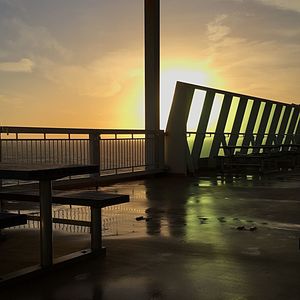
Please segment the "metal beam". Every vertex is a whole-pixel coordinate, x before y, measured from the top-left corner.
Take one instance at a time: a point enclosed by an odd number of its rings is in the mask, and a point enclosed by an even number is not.
[[[210,152],[210,158],[213,159],[218,155],[220,147],[220,145],[223,140],[224,143],[225,139],[224,132],[227,120],[229,116],[229,113],[233,97],[232,94],[225,94],[219,116],[217,125],[216,127],[215,134]]]
[[[292,106],[290,105],[286,105],[286,106],[282,120],[279,130],[277,140],[278,144],[282,144],[284,137],[288,124],[289,118],[291,114]]]
[[[273,115],[272,122],[270,126],[269,133],[268,131],[268,136],[266,141],[266,145],[272,145],[272,142],[276,140],[275,139],[276,130],[279,120],[283,106],[282,104],[277,104]]]
[[[259,110],[261,103],[261,101],[255,100],[254,101],[250,114],[248,122],[246,129],[245,134],[242,145],[245,146],[249,146],[250,142],[254,143],[254,138],[253,131],[256,123]],[[247,148],[243,148],[242,150],[241,148],[241,153],[247,154]]]
[[[297,122],[299,116],[300,106],[298,105],[299,106],[294,106],[294,110],[291,119],[287,133],[287,135],[285,139],[285,144],[290,144],[293,140],[293,135]]]
[[[207,91],[202,110],[199,122],[195,139],[192,151],[192,158],[195,166],[198,168],[198,163],[205,138],[205,133],[206,133],[210,115],[214,100],[215,96],[215,92],[211,90]]]
[[[241,97],[239,101],[239,103],[236,114],[230,137],[228,145],[232,146],[236,146],[238,139],[240,130],[244,116],[248,100],[246,97]]]
[[[300,144],[300,119],[298,119],[297,130],[296,128],[295,135],[295,142],[296,144]]]
[[[186,174],[188,170],[189,161],[190,157],[189,158],[187,139],[186,135],[187,129],[187,122],[192,101],[194,93],[194,89],[188,85],[177,81],[177,83],[174,96],[166,130],[166,163],[172,173],[182,174]]]
[[[160,130],[160,58],[160,0],[144,0],[144,16],[145,60],[145,130]]]
[[[255,145],[257,146],[261,146],[264,139],[264,137],[266,130],[272,107],[273,104],[269,102],[266,102],[261,120],[257,134],[257,137],[255,141]],[[258,152],[258,150],[254,150],[253,153]]]

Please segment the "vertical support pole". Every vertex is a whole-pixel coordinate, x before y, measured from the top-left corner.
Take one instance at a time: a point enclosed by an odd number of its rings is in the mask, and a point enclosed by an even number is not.
[[[187,122],[191,104],[194,93],[194,87],[190,85],[181,82],[177,82],[174,96],[166,130],[166,163],[169,168],[171,173],[184,174],[188,173],[187,172],[188,159],[187,155],[188,147],[186,134],[187,128]]]
[[[51,180],[41,180],[39,184],[40,202],[40,234],[41,266],[44,268],[52,266],[53,260],[52,236],[52,199],[51,192],[52,194]]]
[[[101,208],[97,207],[91,207],[91,246],[92,252],[96,252],[102,249],[102,223]]]
[[[100,136],[99,132],[94,132],[89,134],[89,139],[90,157],[90,163],[95,165],[99,165],[100,168]],[[92,174],[91,177],[97,177],[101,174]]]
[[[145,130],[160,130],[160,108],[159,110],[160,102],[160,0],[144,0],[144,12],[145,50]]]
[[[153,167],[153,154],[155,150],[155,136],[153,137],[153,131],[154,135],[159,131],[160,127],[160,0],[144,0],[144,37],[145,59],[145,128],[146,132],[145,141],[145,161],[146,169]],[[148,132],[152,130],[152,134]]]

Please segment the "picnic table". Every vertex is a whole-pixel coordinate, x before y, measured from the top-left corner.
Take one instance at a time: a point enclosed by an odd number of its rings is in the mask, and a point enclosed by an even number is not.
[[[42,268],[46,268],[52,266],[53,262],[52,231],[52,181],[56,179],[62,178],[73,175],[91,174],[99,172],[99,165],[60,165],[46,164],[36,165],[20,164],[0,163],[0,179],[35,180],[39,182],[39,191],[40,213],[40,248],[41,254],[40,263]]]

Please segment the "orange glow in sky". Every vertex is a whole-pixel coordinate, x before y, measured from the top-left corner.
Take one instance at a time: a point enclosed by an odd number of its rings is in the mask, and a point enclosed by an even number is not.
[[[199,64],[198,60],[192,61],[182,61],[178,60],[169,62],[163,65],[161,75],[161,128],[165,128],[167,121],[174,94],[176,83],[178,81],[187,82],[192,84],[199,85],[215,87],[223,85],[223,80],[216,74],[204,64]]]
[[[0,1],[0,126],[78,127],[85,128],[144,128],[144,38],[143,33],[144,9],[142,0],[86,1],[25,1],[21,0],[7,1]],[[223,0],[174,0],[161,2],[161,129],[165,128],[174,92],[176,81],[182,81],[289,103],[299,103],[300,51],[300,5],[300,1],[268,0],[247,1]],[[189,126],[193,128],[195,121],[191,118]],[[216,107],[216,116],[220,108]]]

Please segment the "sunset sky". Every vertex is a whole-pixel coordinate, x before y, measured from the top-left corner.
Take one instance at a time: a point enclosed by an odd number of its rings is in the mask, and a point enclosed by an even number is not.
[[[0,0],[0,126],[28,126],[102,128],[144,128],[143,66],[143,0]],[[179,80],[291,103],[300,103],[299,90],[300,66],[300,0],[161,0],[161,87],[162,129],[165,125],[167,110],[170,105],[175,82]]]

